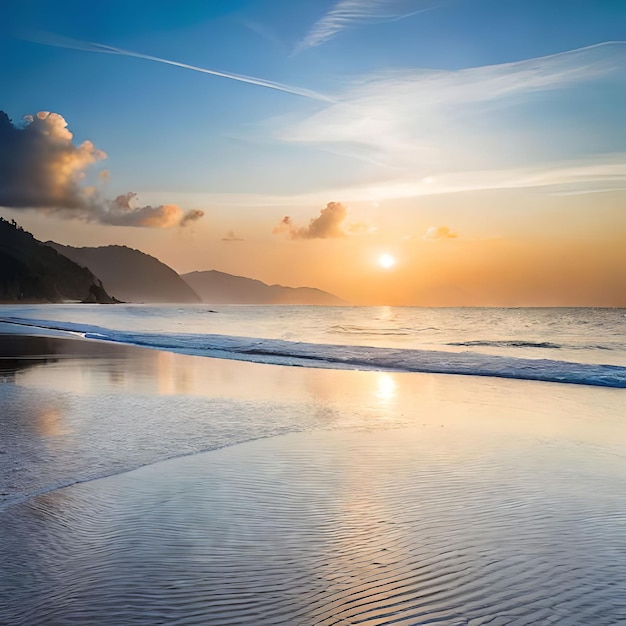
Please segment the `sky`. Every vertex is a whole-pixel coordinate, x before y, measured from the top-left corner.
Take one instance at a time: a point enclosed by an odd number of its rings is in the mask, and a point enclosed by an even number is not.
[[[0,149],[0,216],[16,220],[39,239],[77,246],[127,245],[157,257],[180,273],[212,269],[290,286],[314,286],[358,305],[483,306],[626,306],[626,4],[621,0],[228,0],[167,2],[155,0],[22,0],[3,3],[0,27]]]

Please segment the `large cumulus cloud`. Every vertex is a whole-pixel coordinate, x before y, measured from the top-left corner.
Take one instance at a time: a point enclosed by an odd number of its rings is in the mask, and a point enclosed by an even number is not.
[[[96,187],[86,185],[84,181],[87,168],[97,162],[106,159],[107,155],[88,141],[76,146],[66,121],[60,114],[43,111],[34,116],[26,115],[22,125],[15,126],[5,113],[0,111],[0,205],[16,209],[31,208],[57,213],[64,217],[121,226],[135,226],[165,228],[189,223],[202,217],[203,211],[186,211],[173,204],[154,206],[135,206],[137,195],[131,192],[119,196],[114,200],[105,199]]]

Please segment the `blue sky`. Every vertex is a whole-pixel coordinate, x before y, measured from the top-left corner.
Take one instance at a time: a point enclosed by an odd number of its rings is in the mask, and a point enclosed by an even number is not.
[[[36,232],[67,233],[66,242],[87,245],[133,241],[185,271],[209,265],[250,275],[230,251],[202,252],[208,241],[222,241],[226,232],[243,233],[241,247],[276,261],[263,275],[302,283],[309,274],[282,274],[280,259],[296,257],[296,242],[286,249],[284,239],[306,230],[279,231],[275,225],[287,214],[302,228],[330,202],[343,202],[350,210],[335,214],[347,241],[331,245],[351,246],[356,234],[374,250],[406,231],[416,238],[442,225],[480,238],[473,225],[489,223],[498,235],[563,228],[559,198],[583,195],[571,204],[588,218],[579,233],[589,232],[594,210],[606,210],[608,231],[623,225],[612,208],[626,188],[626,128],[623,103],[626,99],[626,3],[620,0],[228,0],[196,2],[24,0],[4,5],[0,29],[0,77],[3,87],[0,106],[16,124],[25,115],[49,110],[65,117],[76,147],[87,139],[108,155],[84,168],[83,185],[98,184],[100,194],[111,198],[132,191],[151,206],[171,205],[206,213],[195,227],[195,240],[181,245],[181,235],[130,233],[128,228],[102,226],[96,231],[87,212],[73,223],[22,211],[26,224]],[[528,206],[526,226],[516,210],[500,218],[488,207],[500,203],[517,207],[530,192],[551,226],[537,225],[536,209]],[[171,63],[251,78],[248,83]],[[297,244],[311,249],[309,263],[325,244],[307,241]],[[105,183],[96,176],[104,167],[109,173]],[[196,250],[193,261],[180,247]],[[488,201],[475,194],[492,193]],[[277,82],[284,91],[266,86]]]
[[[52,110],[66,117],[77,140],[88,138],[111,155],[108,165],[116,185],[148,187],[159,181],[174,189],[201,192],[208,183],[222,191],[243,191],[240,169],[249,167],[249,191],[266,192],[274,187],[290,191],[288,184],[270,183],[265,172],[254,174],[258,154],[290,175],[289,160],[298,158],[309,171],[310,188],[325,180],[330,186],[343,185],[370,168],[338,155],[319,155],[327,146],[283,141],[292,129],[285,123],[279,142],[267,127],[274,129],[283,116],[289,122],[309,117],[321,109],[320,102],[140,59],[40,45],[32,40],[55,42],[55,37],[98,43],[206,68],[249,75],[342,97],[349,85],[377,74],[416,68],[452,70],[520,61],[621,39],[626,23],[626,5],[620,1],[468,0],[303,1],[114,2],[66,2],[22,1],[7,9],[2,39],[3,57],[11,61],[2,65],[3,107],[14,120],[38,110]],[[620,110],[603,114],[605,126],[616,122]],[[163,158],[146,158],[149,153],[163,153]]]

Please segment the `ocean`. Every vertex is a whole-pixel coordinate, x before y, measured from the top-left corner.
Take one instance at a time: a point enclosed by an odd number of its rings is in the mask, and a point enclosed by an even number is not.
[[[326,307],[306,306],[196,305],[115,305],[58,304],[54,305],[3,306],[0,310],[0,321],[23,325],[32,333],[37,329],[76,333],[90,339],[135,345],[194,355],[286,365],[328,368],[462,374],[616,387],[626,387],[626,310],[587,308],[515,308]]]
[[[0,624],[187,625],[338,626],[342,624],[475,626],[557,624],[608,626],[626,623],[626,411],[626,311],[614,309],[443,309],[372,307],[63,305],[0,306]]]

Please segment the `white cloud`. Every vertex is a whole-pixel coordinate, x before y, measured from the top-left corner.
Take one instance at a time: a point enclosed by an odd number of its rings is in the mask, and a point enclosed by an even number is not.
[[[135,206],[136,194],[131,192],[117,196],[113,201],[103,197],[98,188],[84,185],[86,170],[94,164],[108,157],[89,140],[76,146],[66,120],[59,114],[41,110],[37,115],[25,115],[23,125],[14,125],[5,113],[0,111],[0,206],[17,209],[36,209],[44,213],[55,213],[66,218],[115,225],[166,228],[178,225],[183,226],[202,217],[204,212],[197,210],[185,211],[175,204]],[[104,169],[100,177],[100,183],[107,183],[108,175]]]
[[[341,0],[315,24],[296,48],[296,52],[308,48],[317,46],[327,41],[344,29],[359,24],[398,20],[432,8],[437,3],[424,0]]]
[[[522,125],[536,123],[547,115],[553,93],[562,89],[576,87],[602,79],[609,81],[623,78],[626,65],[626,46],[624,42],[613,42],[544,57],[503,64],[470,68],[453,71],[418,69],[384,72],[355,83],[330,106],[285,128],[277,136],[281,141],[305,144],[393,168],[411,170],[414,176],[428,178],[441,171],[466,170],[503,163],[503,156],[510,157],[515,148],[512,143],[520,138],[527,143],[534,138],[538,146],[546,138],[531,136]],[[544,100],[536,106],[535,116],[518,114],[520,125],[512,124],[506,114],[539,93]],[[574,136],[578,130],[574,128],[570,132]]]

